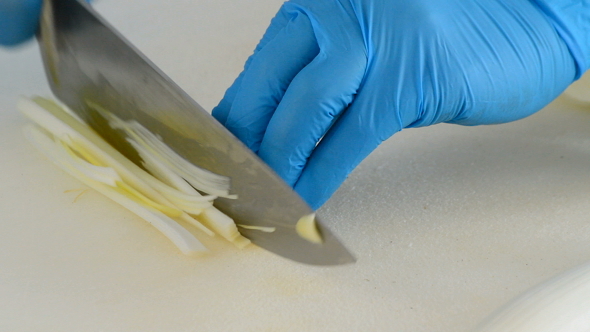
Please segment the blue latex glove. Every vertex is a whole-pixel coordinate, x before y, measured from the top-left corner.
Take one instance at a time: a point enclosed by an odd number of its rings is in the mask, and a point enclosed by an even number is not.
[[[554,99],[587,68],[590,56],[590,2],[585,0],[295,0],[284,4],[240,75],[213,112],[214,116],[265,161],[314,208],[321,206],[361,161],[383,141],[403,128],[426,126],[442,122],[470,125],[501,123],[520,119],[537,111]]]
[[[9,46],[13,46],[21,43],[29,39],[34,35],[38,25],[41,8],[42,0],[0,0],[0,45]]]
[[[7,46],[16,46],[32,38],[37,30],[43,0],[0,0],[0,45]],[[87,0],[90,4],[91,0]]]

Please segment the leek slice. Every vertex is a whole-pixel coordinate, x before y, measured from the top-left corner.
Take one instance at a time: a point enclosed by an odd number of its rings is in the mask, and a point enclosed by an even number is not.
[[[115,170],[109,167],[98,166],[84,161],[79,157],[76,154],[70,147],[61,140],[56,140],[56,153],[60,153],[63,158],[68,158],[62,152],[67,153],[71,159],[72,165],[84,174],[89,177],[97,181],[108,185],[115,188],[121,180]]]
[[[212,206],[215,196],[201,196],[185,194],[175,189],[165,185],[156,180],[149,179],[147,182],[157,191],[170,200],[174,205],[188,213],[198,215],[205,209]]]
[[[100,181],[96,177],[87,175],[93,172],[87,173],[90,168],[80,167],[81,159],[75,158],[73,154],[68,153],[63,146],[52,139],[46,134],[33,125],[29,125],[24,128],[24,132],[29,141],[51,160],[56,165],[80,181],[126,208],[148,222],[172,241],[186,255],[200,254],[208,251],[192,234],[182,227],[174,220],[157,210],[149,207],[143,206],[132,199],[121,188],[110,186]],[[106,167],[96,166],[87,164],[99,168],[110,169]],[[113,181],[117,176],[113,176]]]
[[[214,230],[215,232],[234,244],[239,248],[242,248],[251,242],[249,240],[241,235],[233,219],[224,214],[215,207],[211,207],[204,210],[201,214],[196,217],[202,223]]]
[[[296,231],[300,237],[310,242],[315,243],[322,243],[323,239],[320,233],[315,220],[315,213],[314,213],[301,217],[296,224]]]
[[[154,156],[159,157],[160,161],[166,164],[188,182],[196,188],[208,193],[223,197],[230,198],[235,196],[229,195],[229,179],[226,177],[221,177],[213,173],[200,168],[192,164],[172,150],[156,136],[138,123],[134,121],[129,124],[126,130],[136,142],[148,147],[154,151]]]
[[[136,210],[135,205],[143,207],[141,213],[151,220],[166,218],[165,223],[173,223],[184,230],[174,219],[192,224],[211,236],[217,233],[241,249],[251,241],[241,235],[234,221],[211,205],[217,195],[201,195],[183,176],[194,178],[193,174],[185,174],[195,170],[180,161],[181,166],[175,166],[166,159],[174,154],[177,162],[179,157],[192,167],[196,167],[176,154],[154,135],[138,124],[132,126],[135,133],[140,132],[139,139],[129,139],[130,143],[136,148],[146,167],[152,174],[148,173],[125,157],[97,134],[87,125],[60,105],[48,99],[37,97],[32,100],[22,98],[19,102],[19,110],[43,129],[36,130],[47,137],[52,144],[47,143],[39,148],[52,150],[54,160],[67,160],[68,162],[53,161],[69,172],[77,172],[75,176],[95,189],[97,183],[105,186],[99,192],[109,191],[108,197],[117,196],[124,196],[126,201],[133,202],[132,209]],[[229,179],[209,172],[217,177],[208,177],[209,185],[217,186],[212,190],[229,198],[236,197],[228,194]],[[37,137],[37,146],[39,147],[39,134],[28,134]],[[115,119],[120,127],[124,122]],[[146,141],[158,142],[150,145]],[[167,229],[172,226],[158,226]],[[159,153],[164,150],[165,155]],[[55,143],[50,137],[54,137]]]
[[[128,196],[143,204],[154,208],[171,217],[179,217],[182,215],[182,211],[178,209],[159,204],[153,201],[122,181],[114,170],[109,167],[96,166],[81,158],[66,144],[62,141],[58,141],[59,146],[69,155],[71,164],[80,170],[87,176],[100,182],[111,186],[120,188]],[[89,154],[85,153],[85,155],[90,156]]]
[[[99,112],[108,120],[109,124],[112,128],[124,131],[128,136],[129,143],[135,142],[134,147],[139,147],[138,152],[156,159],[192,185],[196,188],[204,192],[221,197],[230,198],[235,198],[235,195],[229,195],[230,181],[228,177],[222,176],[196,166],[185,159],[164,143],[160,137],[154,134],[136,121],[124,121],[101,107],[93,103],[88,103],[91,107]]]
[[[189,183],[159,160],[159,158],[155,157],[152,152],[151,152],[143,146],[132,140],[127,140],[136,150],[142,159],[144,167],[155,177],[169,186],[175,188],[183,193],[197,196],[201,196],[201,194],[189,184]]]
[[[200,214],[204,208],[212,206],[212,201],[218,196],[203,196],[175,173],[162,164],[150,153],[148,153],[144,147],[132,141],[132,145],[140,155],[144,161],[144,165],[148,165],[151,167],[146,167],[159,181],[147,180],[151,186],[173,202],[178,206],[187,212],[193,214]],[[176,187],[183,188],[180,190]]]
[[[84,123],[80,122],[63,110],[60,106],[49,100],[44,98],[37,97],[32,100],[24,99],[19,100],[18,107],[23,114],[56,137],[60,138],[67,144],[71,146],[76,146],[78,151],[85,151],[92,154],[97,163],[101,165],[108,165],[115,169],[124,182],[130,185],[152,200],[162,204],[170,203],[165,198],[142,181],[140,173],[146,173],[140,168],[129,160],[105,141],[88,126]]]
[[[241,236],[239,236],[233,241],[232,242],[237,248],[242,249],[251,244],[251,242],[248,238]]]
[[[165,196],[170,198],[178,207],[182,208],[187,212],[195,216],[200,222],[240,248],[246,246],[250,241],[242,236],[239,232],[233,219],[224,214],[210,204],[199,211],[191,208],[202,207],[194,201],[200,199],[200,193],[187,183],[184,179],[161,162],[158,158],[154,158],[152,153],[147,149],[135,141],[128,141],[134,146],[144,161],[144,166],[157,178],[161,181],[169,184],[176,189],[186,194],[186,204],[180,200],[183,194],[179,193],[175,193],[179,200],[174,200],[161,191]]]
[[[31,100],[22,97],[18,103],[18,108],[23,114],[53,135],[60,138],[67,144],[76,148],[76,150],[91,155],[95,163],[112,167],[119,175],[123,181],[146,197],[158,204],[176,208],[173,203],[145,182],[149,181],[153,183],[155,178],[133,163],[93,131],[89,126],[73,117],[52,100],[36,97]],[[213,236],[213,232],[183,211],[180,219],[197,227],[208,235]]]
[[[62,141],[59,141],[60,146],[70,155],[70,161],[76,165],[84,174],[90,177],[113,187],[118,187],[130,197],[141,203],[152,207],[171,217],[180,217],[182,214],[182,210],[156,203],[121,180],[115,170],[109,167],[104,167],[92,164],[91,160],[95,160],[92,155],[82,149],[75,151]],[[84,156],[89,160],[85,160],[79,157],[76,152]]]
[[[237,226],[245,229],[256,230],[268,233],[271,233],[276,231],[276,227],[258,226],[241,224],[237,224]]]
[[[119,181],[116,185],[117,189],[118,188],[128,196],[135,199],[142,204],[153,208],[160,211],[168,216],[177,218],[182,216],[183,212],[182,210],[167,206],[159,204],[151,200],[132,187],[123,182]]]
[[[158,137],[136,122],[126,122],[96,105],[92,105],[95,109],[99,110],[105,118],[109,119],[109,123],[113,128],[125,131],[129,136],[128,142],[136,149],[143,161],[146,168],[159,180],[187,194],[187,199],[191,201],[195,200],[194,195],[201,195],[187,181],[196,186],[198,184],[184,179],[193,177],[191,169],[198,173],[197,169],[212,174],[208,171],[202,170],[191,164],[166,146]],[[195,215],[200,222],[240,248],[242,248],[251,242],[241,235],[233,219],[229,217],[211,205],[201,210],[189,210],[189,206],[178,200],[174,200],[163,192],[162,193],[190,214]],[[201,187],[202,190],[210,193],[216,192],[227,198],[236,197],[227,194],[226,177],[219,177],[214,189]],[[190,206],[197,206],[196,202],[190,202]],[[180,198],[183,195],[177,194]]]

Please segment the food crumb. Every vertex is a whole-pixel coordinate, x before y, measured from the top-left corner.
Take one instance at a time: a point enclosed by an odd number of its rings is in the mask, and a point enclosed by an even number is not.
[[[72,203],[76,203],[77,201],[81,196],[89,191],[88,189],[85,189],[77,195],[74,199]]]

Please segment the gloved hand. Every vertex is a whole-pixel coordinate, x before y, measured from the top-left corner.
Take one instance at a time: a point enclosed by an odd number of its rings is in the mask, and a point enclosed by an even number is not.
[[[321,207],[357,165],[384,140],[403,128],[426,126],[442,122],[470,125],[501,123],[523,118],[537,111],[554,99],[585,69],[589,44],[577,45],[584,50],[576,56],[572,50],[581,40],[563,38],[564,31],[556,28],[556,19],[568,20],[568,15],[560,15],[559,6],[541,8],[530,0],[294,0],[284,4],[246,64],[245,68],[213,112],[214,116],[266,162],[314,208]],[[578,20],[579,37],[590,29],[588,13],[570,20]],[[567,1],[581,12],[590,13],[590,6],[586,0],[552,1],[562,4]],[[552,18],[547,8],[555,10]]]
[[[19,44],[31,38],[34,34],[38,25],[41,8],[42,0],[0,0],[0,45],[11,46]]]

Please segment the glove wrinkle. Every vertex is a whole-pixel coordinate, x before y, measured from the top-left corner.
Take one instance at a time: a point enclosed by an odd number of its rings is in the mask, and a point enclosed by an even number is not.
[[[566,44],[571,54],[575,61],[576,67],[575,78],[576,80],[590,68],[590,0],[531,0],[542,11]]]
[[[443,122],[470,125],[504,123],[525,117],[539,110],[559,95],[576,77],[576,64],[568,46],[544,12],[530,0],[291,0],[280,9],[289,13],[304,13],[308,20],[306,25],[292,25],[293,20],[269,42],[258,50],[242,75],[240,88],[233,101],[225,126],[243,140],[314,208],[318,208],[336,191],[352,170],[382,142],[404,128],[427,126]],[[570,2],[574,0],[534,0],[549,2]],[[292,53],[305,55],[298,60],[291,58]],[[311,40],[315,46],[314,54],[309,46]]]
[[[255,152],[259,150],[262,140],[266,133],[269,122],[273,116],[278,105],[295,76],[318,55],[319,49],[309,17],[291,6],[286,6],[284,10],[288,10],[286,15],[290,17],[289,21],[276,35],[274,39],[269,41],[261,48],[257,52],[249,64],[249,68],[243,72],[240,82],[240,86],[235,93],[234,101],[229,110],[225,126]]]
[[[244,75],[258,52],[262,49],[280,33],[290,20],[288,13],[283,10],[279,10],[277,14],[271,21],[269,26],[261,39],[255,48],[252,55],[247,58],[242,71],[225,93],[224,96],[217,106],[212,109],[212,116],[218,120],[223,125],[225,125],[230,111],[237,94],[240,89]]]

